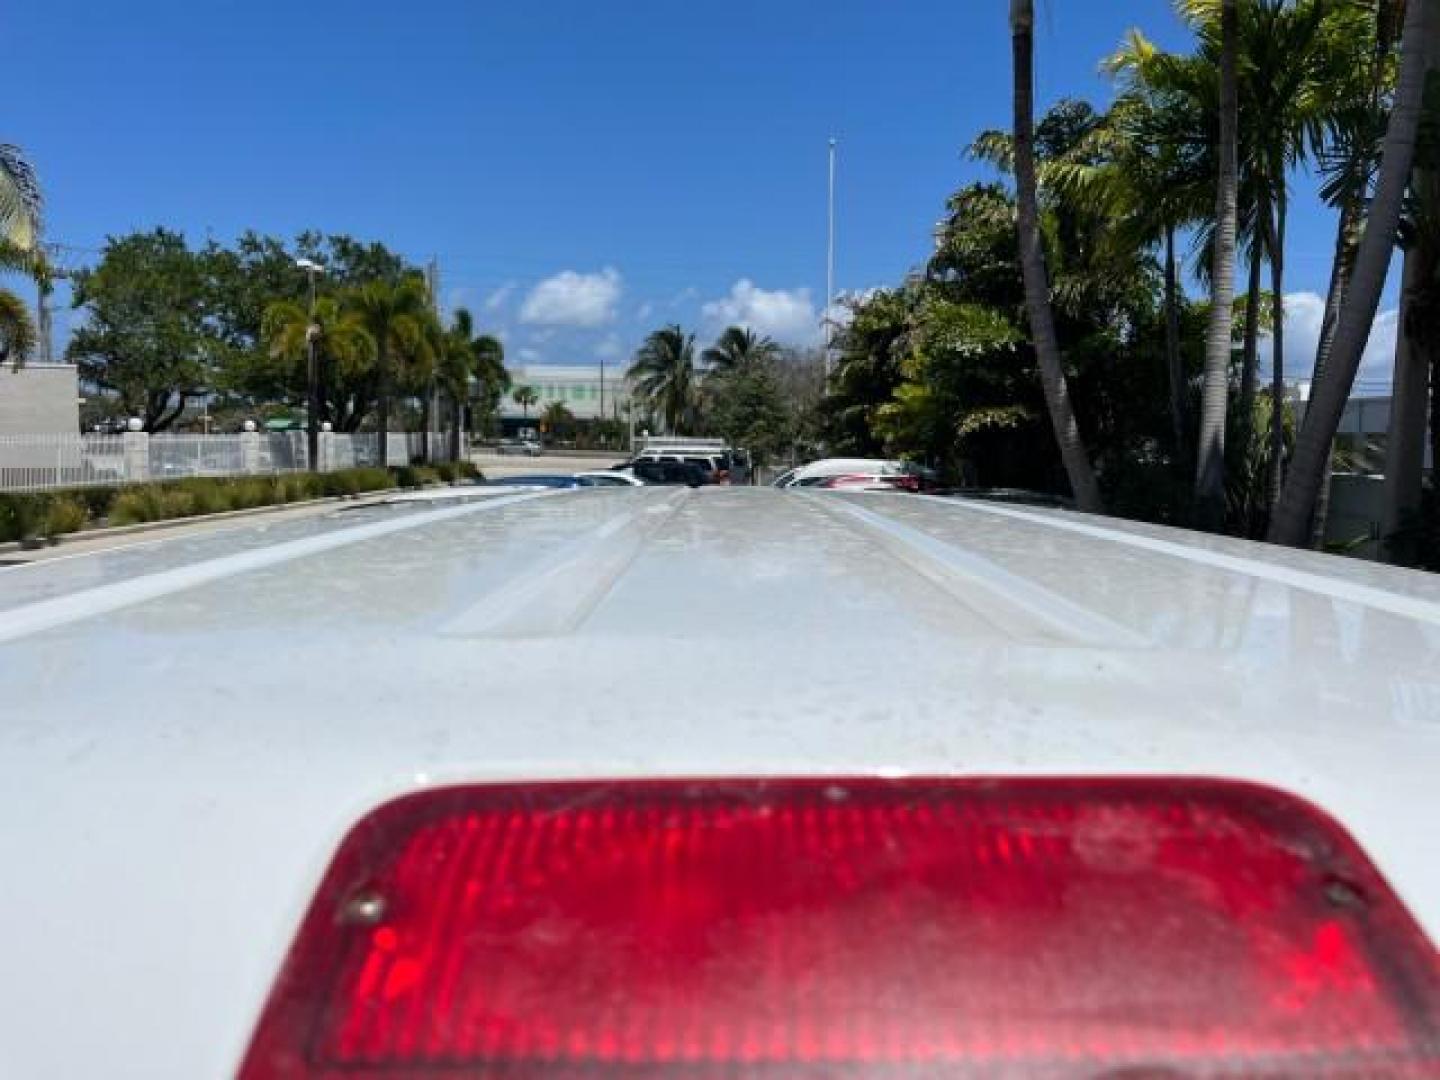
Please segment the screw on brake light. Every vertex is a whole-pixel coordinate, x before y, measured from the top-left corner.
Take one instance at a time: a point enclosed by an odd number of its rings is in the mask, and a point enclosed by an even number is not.
[[[1314,806],[1264,787],[1177,779],[863,780],[576,783],[464,787],[415,794],[377,810],[346,838],[302,926],[241,1071],[242,1080],[463,1076],[609,1077],[1130,1076],[1440,1077],[1440,965],[1433,947],[1353,841]]]

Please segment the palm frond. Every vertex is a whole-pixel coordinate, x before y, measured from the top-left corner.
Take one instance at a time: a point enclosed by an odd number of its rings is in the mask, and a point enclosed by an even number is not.
[[[38,334],[27,305],[19,296],[8,290],[0,289],[0,363],[10,363],[13,369],[18,369],[28,360],[38,344]]]
[[[19,147],[8,143],[0,143],[0,239],[26,251],[36,248],[42,227],[43,197],[36,172]]]

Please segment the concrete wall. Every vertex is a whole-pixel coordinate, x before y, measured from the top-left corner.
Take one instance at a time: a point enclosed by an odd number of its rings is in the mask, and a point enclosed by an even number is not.
[[[1336,473],[1332,478],[1329,509],[1326,521],[1325,539],[1326,545],[1343,545],[1349,554],[1377,560],[1384,554],[1381,542],[1381,524],[1384,480],[1381,476]]]
[[[79,432],[78,380],[76,368],[70,365],[51,365],[29,364],[17,372],[7,365],[0,365],[0,435],[62,434],[73,435]]]

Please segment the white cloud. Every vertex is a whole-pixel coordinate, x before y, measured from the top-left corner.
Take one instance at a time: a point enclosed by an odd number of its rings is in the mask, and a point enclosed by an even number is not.
[[[1313,292],[1296,292],[1285,296],[1285,376],[1287,381],[1311,377],[1324,314],[1324,298]],[[1398,328],[1398,310],[1388,309],[1377,314],[1356,380],[1356,389],[1371,393],[1384,393],[1391,382]],[[1259,346],[1261,380],[1268,382],[1271,372],[1272,345],[1268,336]]]
[[[508,281],[491,292],[484,301],[484,309],[491,312],[497,311],[505,306],[518,287],[514,281]]]
[[[641,321],[647,320],[654,312],[654,304],[648,301],[641,304],[636,311],[635,316],[636,320]]]
[[[741,279],[734,284],[726,297],[704,303],[701,310],[705,320],[717,328],[732,325],[740,325],[787,343],[811,343],[820,337],[819,317],[807,288],[771,291],[760,288],[748,279]]]
[[[614,335],[610,335],[599,343],[594,350],[595,355],[600,358],[609,359],[619,358],[624,352],[623,346],[619,338]]]
[[[596,327],[613,321],[623,289],[622,277],[614,267],[607,267],[596,273],[583,273],[567,270],[541,281],[527,295],[520,311],[520,321],[531,324],[554,326]]]
[[[675,294],[671,299],[669,303],[671,307],[676,307],[699,297],[699,290],[692,286],[687,286]]]
[[[530,364],[538,363],[542,358],[542,354],[536,349],[529,347],[523,347],[517,350],[517,355],[520,360]]]

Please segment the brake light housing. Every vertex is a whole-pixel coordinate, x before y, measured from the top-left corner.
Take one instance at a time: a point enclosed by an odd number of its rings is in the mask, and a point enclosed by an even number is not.
[[[472,786],[413,794],[376,810],[345,838],[305,918],[240,1071],[242,1080],[428,1076],[655,1077],[1009,1076],[1188,1075],[1440,1076],[1440,966],[1432,945],[1355,843],[1324,813],[1295,797],[1246,784],[1190,779],[838,780],[675,781]]]

